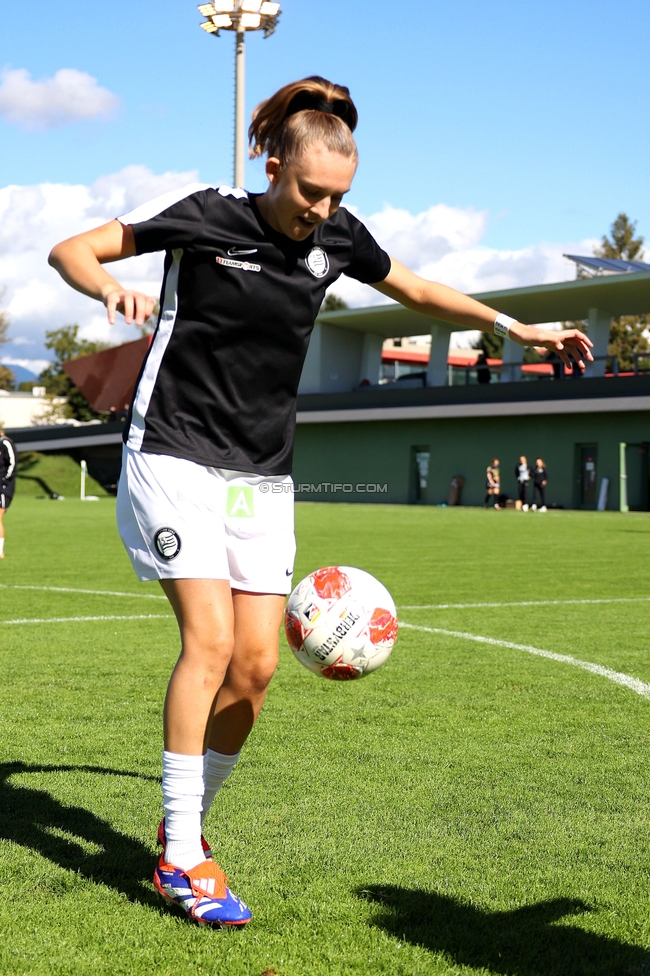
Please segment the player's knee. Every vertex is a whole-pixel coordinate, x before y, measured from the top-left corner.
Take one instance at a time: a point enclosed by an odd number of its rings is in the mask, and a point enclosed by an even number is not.
[[[214,674],[222,678],[231,660],[234,648],[234,640],[231,634],[226,633],[222,634],[208,634],[185,636],[182,648],[182,656],[193,664],[199,667],[209,675]]]
[[[252,695],[258,695],[265,692],[276,670],[278,659],[277,649],[271,651],[265,650],[249,656],[243,666],[237,668],[236,680],[243,692]]]

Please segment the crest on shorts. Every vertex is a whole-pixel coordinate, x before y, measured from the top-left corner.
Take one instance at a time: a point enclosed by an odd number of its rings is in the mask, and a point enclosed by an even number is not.
[[[162,558],[169,561],[175,558],[179,553],[181,549],[181,540],[179,535],[174,529],[167,527],[162,527],[155,534],[154,540],[157,551]]]
[[[315,277],[320,278],[324,277],[329,272],[329,261],[326,251],[321,247],[315,246],[306,254],[305,262],[309,270]]]

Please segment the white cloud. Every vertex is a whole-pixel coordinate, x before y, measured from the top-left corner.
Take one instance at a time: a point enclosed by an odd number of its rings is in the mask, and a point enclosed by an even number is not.
[[[383,248],[422,277],[441,282],[470,294],[571,279],[575,276],[575,265],[563,257],[563,253],[574,251],[591,253],[595,241],[532,245],[518,250],[500,250],[481,245],[480,241],[486,231],[488,213],[470,208],[455,208],[437,204],[417,215],[386,205],[381,212],[366,217],[354,210]],[[351,279],[343,278],[331,289],[352,305],[367,305],[383,303],[387,300],[373,289]]]
[[[154,174],[145,167],[133,165],[96,181],[93,185],[42,184],[35,186],[8,186],[0,190],[0,288],[7,286],[3,304],[10,313],[10,342],[1,348],[2,359],[29,367],[24,356],[29,343],[33,364],[49,356],[43,345],[45,330],[79,322],[82,337],[125,342],[139,337],[133,326],[127,326],[119,316],[115,326],[108,326],[103,306],[70,289],[47,264],[48,251],[58,241],[109,220],[162,193],[197,180],[196,172]],[[570,279],[575,273],[573,264],[562,257],[563,252],[590,254],[594,241],[534,245],[516,250],[501,250],[480,245],[489,219],[486,213],[438,204],[417,215],[388,206],[370,217],[361,217],[384,249],[425,277],[444,282],[469,293]],[[158,295],[162,273],[162,255],[153,253],[111,265],[111,272],[126,286]],[[387,301],[376,290],[344,277],[332,289],[354,306],[375,304]]]
[[[103,306],[68,287],[47,263],[48,252],[58,241],[96,226],[160,194],[197,180],[196,172],[153,174],[145,166],[129,166],[120,172],[100,179],[93,186],[53,184],[30,186],[8,186],[0,190],[0,290],[6,285],[3,306],[8,310],[10,319],[9,341],[1,350],[3,360],[35,369],[48,354],[43,345],[45,331],[73,323],[79,323],[81,337],[117,341],[128,341],[138,338],[138,332],[119,317],[115,326],[108,326]],[[158,295],[162,273],[162,254],[149,254],[111,265],[111,271],[126,286]],[[34,346],[33,367],[21,359],[26,343]]]
[[[80,120],[86,120],[108,115],[119,107],[120,99],[113,93],[97,84],[97,79],[86,73],[70,68],[59,69],[52,78],[34,81],[26,69],[5,69],[0,76],[0,117],[11,123],[16,123],[27,129],[52,129]]]

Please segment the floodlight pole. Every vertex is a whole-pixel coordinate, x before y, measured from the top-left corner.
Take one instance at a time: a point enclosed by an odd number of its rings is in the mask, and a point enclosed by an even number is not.
[[[204,30],[218,37],[221,29],[236,33],[235,46],[235,127],[233,181],[235,187],[243,187],[245,180],[246,129],[245,124],[245,34],[247,30],[263,30],[265,38],[274,33],[281,10],[279,0],[212,0],[198,5],[199,12],[207,19],[199,25]]]
[[[235,134],[234,157],[234,187],[243,187],[245,182],[245,151],[246,147],[245,128],[245,31],[237,31],[235,37]]]

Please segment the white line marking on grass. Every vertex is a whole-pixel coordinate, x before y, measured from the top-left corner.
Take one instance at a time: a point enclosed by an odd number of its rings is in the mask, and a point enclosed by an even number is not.
[[[397,609],[412,610],[436,610],[482,608],[520,607],[583,604],[601,604],[643,602],[650,602],[650,596],[633,597],[580,599],[558,599],[531,601],[467,603],[456,603],[421,605],[400,605]]]
[[[0,625],[19,625],[82,622],[133,620],[166,619],[175,620],[173,614],[142,614],[140,615],[114,615],[84,616],[49,618],[30,618],[6,620],[0,620]]]
[[[9,588],[13,589],[28,590],[59,592],[121,597],[127,597],[146,598],[160,600],[165,600],[168,598],[162,594],[95,590],[64,587],[33,585],[22,585],[0,584],[0,589],[5,589]]]
[[[574,666],[598,675],[625,687],[646,698],[650,698],[650,685],[629,675],[615,671],[607,667],[597,664],[580,660],[569,655],[564,655],[531,646],[469,633],[429,627],[400,622],[399,627],[452,637],[526,652],[530,654]]]

